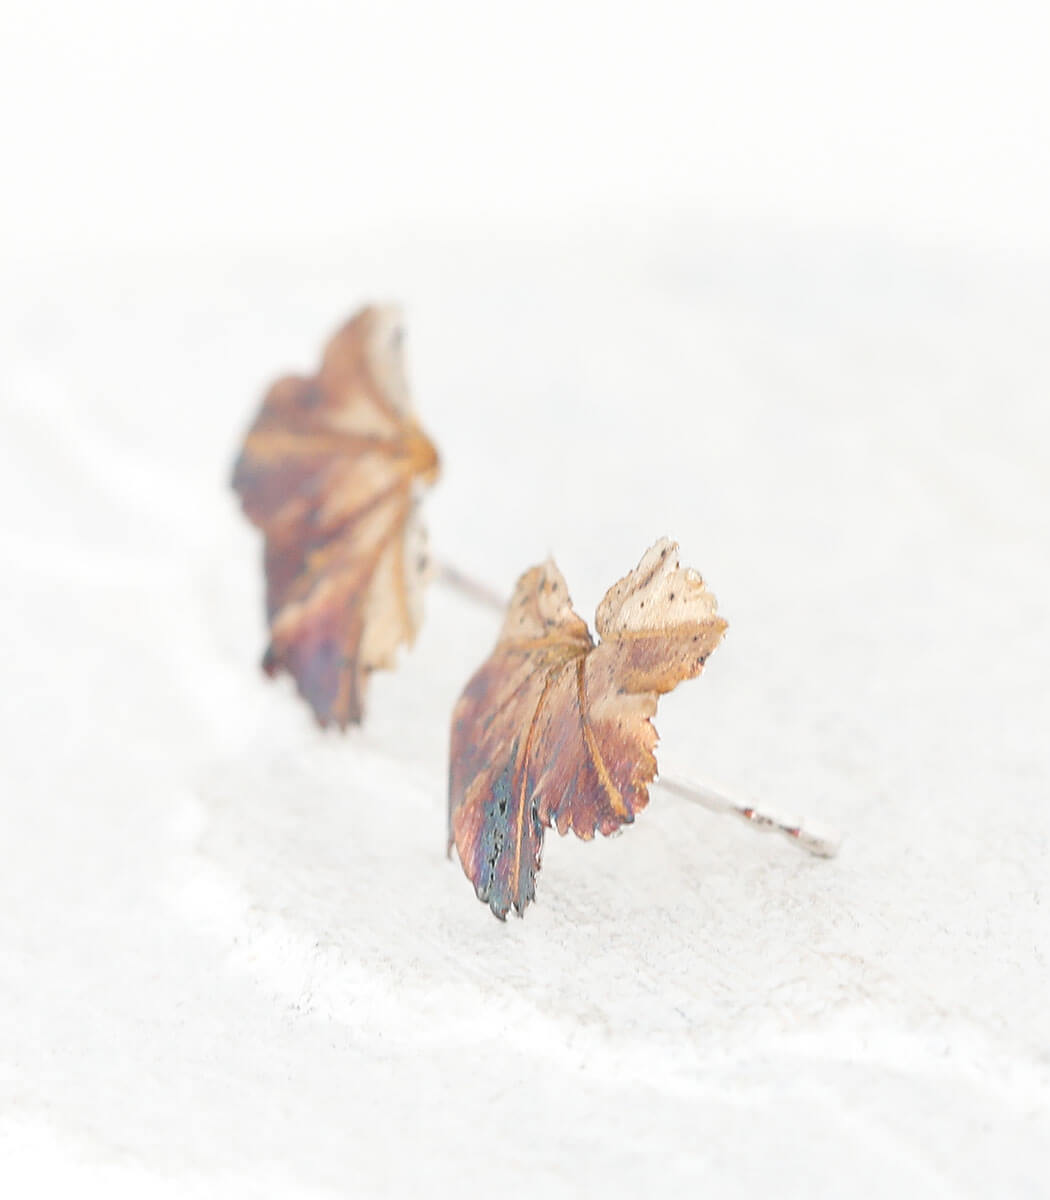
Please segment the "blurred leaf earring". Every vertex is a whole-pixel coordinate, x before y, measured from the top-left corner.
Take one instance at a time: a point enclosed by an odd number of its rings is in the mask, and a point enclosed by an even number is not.
[[[271,386],[245,438],[231,479],[246,515],[265,535],[266,612],[271,638],[261,665],[269,676],[288,671],[321,726],[357,724],[363,719],[367,683],[372,670],[393,667],[398,646],[412,643],[422,619],[422,590],[431,577],[484,604],[502,606],[498,595],[452,566],[431,562],[419,513],[422,494],[439,475],[439,454],[413,413],[403,360],[404,326],[397,306],[365,306],[330,338],[316,375],[283,377]]]
[[[333,722],[342,728],[362,720],[367,679],[374,669],[392,666],[397,646],[413,640],[421,620],[421,594],[427,568],[426,537],[418,512],[421,490],[435,481],[439,472],[438,452],[413,415],[402,360],[403,325],[395,307],[366,307],[330,339],[316,375],[283,377],[271,387],[245,439],[231,480],[247,515],[265,534],[266,605],[271,639],[262,664],[268,675],[287,670],[322,726]]]
[[[596,612],[597,643],[571,605],[564,578],[552,561],[529,570],[519,579],[494,651],[468,683],[453,712],[450,749],[449,852],[454,846],[479,898],[502,920],[512,907],[520,916],[534,896],[545,830],[551,826],[587,839],[616,832],[649,803],[648,786],[656,777],[654,716],[659,695],[700,674],[727,627],[699,573],[679,567],[677,544],[663,538],[647,551],[636,568],[607,591]],[[710,789],[666,780],[668,788],[719,811],[736,813],[759,828],[779,831],[815,855],[832,856],[837,850],[836,840],[766,814]]]

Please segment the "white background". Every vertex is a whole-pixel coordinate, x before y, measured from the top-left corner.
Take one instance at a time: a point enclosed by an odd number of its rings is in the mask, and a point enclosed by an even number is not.
[[[747,217],[808,226],[875,229],[930,240],[1050,250],[1050,150],[1046,133],[1050,12],[1044,4],[947,2],[690,4],[492,3],[431,4],[136,2],[25,4],[6,0],[0,10],[0,117],[6,166],[0,206],[3,242],[195,244],[352,237],[362,223],[433,228],[447,223],[502,231],[683,216]]]
[[[1045,5],[699,5],[13,4],[0,2],[0,555],[0,747],[0,1177],[20,1195],[217,1196],[421,1194],[1044,1195],[1050,1166],[1049,874],[1050,458],[1050,102]],[[843,829],[843,854],[822,864],[662,793],[623,837],[587,846],[552,836],[528,919],[497,924],[443,853],[447,718],[460,686],[492,645],[496,619],[433,587],[420,640],[372,689],[368,724],[344,738],[317,733],[289,686],[262,680],[259,547],[225,486],[239,436],[269,378],[311,365],[326,335],[355,305],[378,296],[405,302],[416,404],[445,461],[427,511],[434,551],[500,588],[553,552],[584,615],[655,537],[669,532],[717,593],[731,630],[703,677],[660,703],[661,763]]]

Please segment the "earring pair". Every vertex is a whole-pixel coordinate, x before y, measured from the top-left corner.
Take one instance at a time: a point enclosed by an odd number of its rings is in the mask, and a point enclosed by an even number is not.
[[[451,717],[448,838],[479,898],[502,920],[512,907],[520,916],[533,898],[546,828],[588,839],[616,832],[646,806],[656,773],[654,718],[658,696],[699,675],[728,627],[699,573],[679,565],[677,545],[664,537],[648,549],[636,568],[612,586],[596,610],[597,643],[571,604],[565,580],[552,560],[522,574],[508,604],[455,569],[432,562],[420,516],[421,494],[439,477],[439,455],[414,415],[404,369],[402,318],[395,307],[364,307],[329,340],[316,375],[283,377],[270,388],[244,440],[231,480],[248,518],[263,531],[269,642],[262,664],[266,674],[289,673],[320,724],[344,728],[363,719],[370,673],[393,666],[398,646],[413,642],[421,622],[423,586],[434,575],[506,613],[496,647],[467,683]],[[766,814],[712,790],[662,778],[663,785],[719,811],[736,813],[758,828],[781,832],[814,854],[830,856],[837,848],[833,838]]]

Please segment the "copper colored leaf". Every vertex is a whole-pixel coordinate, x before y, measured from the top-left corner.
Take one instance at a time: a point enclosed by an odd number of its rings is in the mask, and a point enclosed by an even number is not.
[[[679,568],[676,544],[663,538],[644,555],[637,568],[609,590],[596,611],[596,629],[601,640],[595,644],[584,621],[573,610],[562,575],[552,561],[526,572],[519,580],[495,649],[463,691],[453,715],[450,758],[449,839],[479,897],[502,919],[512,907],[520,914],[534,897],[545,828],[555,825],[562,835],[571,829],[583,839],[614,833],[648,803],[648,785],[656,775],[654,717],[658,696],[699,673],[727,627],[716,611],[716,601],[694,570]]]
[[[287,376],[273,385],[247,435],[232,478],[246,514],[265,534],[265,565],[270,642],[262,664],[269,675],[288,670],[321,724],[358,722],[361,718],[369,672],[391,665],[398,645],[412,640],[419,624],[422,580],[426,565],[425,536],[416,511],[420,485],[434,482],[438,471],[438,454],[413,417],[402,364],[400,315],[396,309],[371,307],[363,309],[329,341],[316,376]]]

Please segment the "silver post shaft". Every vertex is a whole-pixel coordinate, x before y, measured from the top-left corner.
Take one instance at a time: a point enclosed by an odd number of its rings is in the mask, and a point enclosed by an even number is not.
[[[841,840],[839,835],[828,829],[818,827],[815,823],[786,818],[760,808],[751,802],[737,800],[707,785],[690,782],[661,774],[656,781],[657,785],[672,793],[697,803],[714,812],[736,816],[745,821],[756,831],[779,833],[813,855],[826,858],[834,857],[838,852]]]

